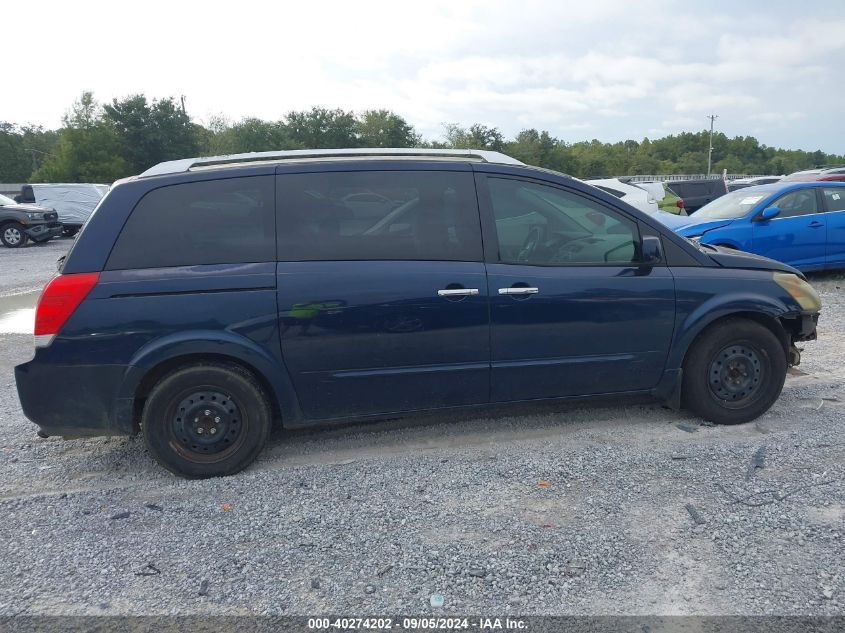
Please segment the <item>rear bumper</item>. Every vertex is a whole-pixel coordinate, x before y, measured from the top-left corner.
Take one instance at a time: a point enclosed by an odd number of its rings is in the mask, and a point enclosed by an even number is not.
[[[87,366],[83,365],[63,366],[31,361],[15,367],[15,376],[19,398],[25,416],[39,427],[45,434],[73,437],[112,435],[127,435],[132,433],[131,402],[128,411],[124,402],[115,399],[127,367],[116,365]]]
[[[63,230],[61,223],[55,222],[57,223],[46,224],[30,225],[25,231],[29,238],[37,242],[44,241],[61,235]]]

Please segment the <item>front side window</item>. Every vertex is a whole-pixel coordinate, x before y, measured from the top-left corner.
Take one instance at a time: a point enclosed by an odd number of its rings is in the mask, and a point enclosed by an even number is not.
[[[211,264],[246,263],[275,261],[275,222],[273,192],[273,176],[256,176],[170,185],[148,192],[137,204],[118,237],[107,264],[106,270],[136,269]]]
[[[825,189],[823,190],[826,202],[827,210],[831,212],[838,211],[845,211],[845,188],[835,188],[833,189]]]
[[[816,194],[814,189],[809,188],[793,191],[786,194],[770,205],[780,208],[780,214],[776,217],[781,218],[794,217],[816,213],[818,209]]]
[[[330,172],[278,175],[277,180],[278,256],[281,261],[410,260],[482,261],[480,225],[473,176],[468,172],[428,171],[371,171],[367,172]]]
[[[639,231],[635,222],[618,213],[579,195],[548,186],[517,180],[490,178],[488,182],[494,215],[499,248],[499,260],[504,263],[536,265],[577,265],[630,264],[638,260]]]

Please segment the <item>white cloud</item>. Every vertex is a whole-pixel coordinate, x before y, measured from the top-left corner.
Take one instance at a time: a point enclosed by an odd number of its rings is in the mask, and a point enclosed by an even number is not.
[[[190,112],[201,120],[213,113],[278,119],[291,110],[320,106],[353,109],[385,107],[398,111],[427,136],[440,135],[442,122],[485,123],[512,135],[524,127],[546,129],[569,140],[578,140],[583,130],[593,130],[604,140],[635,138],[664,131],[701,130],[711,109],[721,115],[717,125],[731,134],[745,134],[755,125],[765,143],[845,151],[845,133],[839,108],[845,94],[840,68],[845,66],[845,24],[837,0],[817,0],[810,18],[805,7],[775,0],[763,11],[718,0],[706,5],[647,0],[632,7],[626,0],[592,0],[588,4],[541,1],[462,0],[324,2],[170,2],[146,0],[143,10],[99,0],[84,4],[32,0],[4,6],[5,24],[23,24],[40,15],[38,40],[49,44],[35,48],[26,29],[6,29],[6,50],[26,50],[26,77],[38,78],[0,104],[0,120],[58,125],[62,113],[83,90],[91,89],[102,101],[140,91],[152,96],[186,95]]]

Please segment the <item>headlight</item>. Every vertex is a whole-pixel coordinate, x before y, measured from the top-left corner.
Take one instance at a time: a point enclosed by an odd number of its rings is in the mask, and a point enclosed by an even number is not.
[[[27,216],[28,216],[30,220],[43,220],[44,218],[44,213],[34,212],[27,212]]]
[[[818,312],[821,307],[821,301],[819,295],[811,285],[796,275],[791,273],[773,272],[773,279],[776,283],[788,292],[805,311]]]

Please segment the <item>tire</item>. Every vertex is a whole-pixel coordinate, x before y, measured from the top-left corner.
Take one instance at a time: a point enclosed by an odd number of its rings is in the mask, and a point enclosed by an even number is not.
[[[24,226],[16,222],[9,222],[0,227],[0,241],[5,246],[11,248],[18,248],[23,246],[28,242],[28,237],[24,231]]]
[[[746,319],[734,318],[722,321],[705,330],[694,343],[684,363],[682,394],[684,407],[706,420],[720,424],[738,424],[754,420],[770,408],[782,391],[788,365],[782,342],[766,327]]]
[[[156,383],[145,403],[141,423],[144,440],[153,457],[168,470],[185,478],[194,479],[225,476],[237,473],[252,463],[265,445],[271,428],[271,409],[266,395],[252,374],[236,366],[221,364],[201,364],[183,367],[166,375]]]
[[[65,226],[67,227],[63,227],[62,234],[65,237],[72,237],[76,235],[79,231],[79,227]]]

